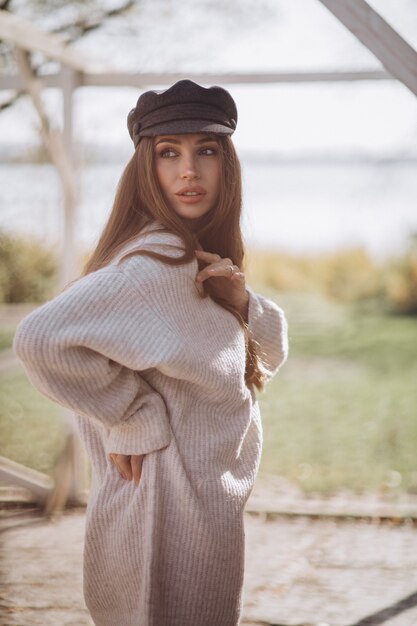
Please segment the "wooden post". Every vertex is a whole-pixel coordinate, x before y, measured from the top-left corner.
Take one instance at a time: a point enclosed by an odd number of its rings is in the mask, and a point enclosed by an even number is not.
[[[53,480],[47,475],[29,468],[7,458],[0,456],[0,481],[4,481],[24,488],[30,491],[35,499],[40,505],[44,505],[51,493],[54,487]]]
[[[60,72],[63,100],[63,138],[65,147],[68,155],[75,168],[76,168],[78,160],[73,141],[73,94],[75,90],[81,83],[80,77],[80,73],[73,69],[65,65],[63,65]]]
[[[59,282],[62,289],[74,276],[76,267],[75,258],[76,254],[75,239],[77,193],[74,187],[71,193],[64,193],[63,248],[63,254],[61,258],[60,277]],[[61,69],[63,108],[63,121],[62,144],[67,160],[71,166],[73,171],[73,182],[75,188],[75,168],[76,158],[73,140],[73,92],[78,83],[76,71],[64,65]]]
[[[39,117],[41,136],[60,177],[64,194],[63,244],[64,255],[60,269],[59,284],[60,289],[73,278],[74,266],[74,258],[73,254],[74,246],[75,212],[78,198],[75,174],[72,164],[65,147],[61,131],[57,128],[52,126],[48,118],[42,99],[42,83],[35,75],[30,65],[28,52],[16,47],[15,52],[21,74],[25,82],[26,89],[30,95]]]
[[[59,129],[52,126],[48,118],[42,99],[42,83],[35,75],[30,66],[28,53],[16,47],[16,55],[21,73],[24,79],[27,90],[31,97],[40,119],[42,138],[61,179],[64,195],[63,230],[63,253],[60,270],[59,283],[59,289],[63,288],[68,282],[74,278],[75,265],[75,248],[74,243],[76,208],[78,198],[75,173],[71,157],[73,152],[72,143],[72,93],[75,82],[75,76],[70,70],[63,74],[63,97],[64,107],[63,116],[65,127],[65,138]],[[67,444],[64,451],[65,459],[61,459],[56,478],[57,483],[54,495],[54,501],[50,505],[50,509],[63,506],[67,500],[75,502],[85,503],[85,494],[87,479],[87,460],[79,438],[77,434],[69,411],[63,409],[61,413],[67,432]]]
[[[417,96],[417,51],[409,44],[364,0],[320,0],[324,6],[370,50],[381,62],[386,69],[395,77],[406,85]]]
[[[187,78],[203,84],[251,84],[255,85],[262,84],[313,83],[367,81],[373,80],[384,81],[396,81],[395,77],[383,69],[365,69],[361,70],[347,70],[321,71],[317,70],[292,72],[290,71],[263,73],[187,73]],[[134,87],[140,89],[164,84],[168,85],[181,79],[182,75],[175,73],[138,73],[110,70],[97,72],[87,70],[79,75],[79,80],[76,87]],[[0,75],[0,90],[14,90],[19,91],[25,88],[24,82],[19,74],[11,75]],[[62,86],[61,71],[42,76],[42,82],[45,88],[58,88]]]

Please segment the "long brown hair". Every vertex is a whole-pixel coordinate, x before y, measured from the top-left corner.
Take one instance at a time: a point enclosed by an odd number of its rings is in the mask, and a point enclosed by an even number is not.
[[[199,227],[192,231],[170,207],[165,199],[156,174],[153,137],[142,137],[132,157],[125,168],[119,182],[110,216],[103,230],[96,247],[84,266],[81,276],[84,276],[107,265],[129,241],[134,240],[144,227],[153,220],[157,220],[166,230],[179,236],[184,244],[184,255],[171,257],[149,250],[134,250],[123,256],[118,262],[129,256],[141,254],[153,257],[164,263],[172,265],[190,263],[195,257],[194,250],[198,248],[219,254],[221,258],[228,258],[243,271],[244,261],[244,247],[240,225],[242,198],[241,171],[239,160],[231,140],[228,136],[215,135],[219,150],[221,176],[219,198],[216,204],[199,222]],[[246,350],[245,380],[248,387],[255,386],[262,391],[265,383],[265,376],[260,368],[259,355],[260,347],[251,335],[247,324],[235,306],[225,298],[219,297],[212,282],[208,280],[202,283],[202,297],[210,296],[215,302],[232,313],[238,320],[244,330]],[[202,269],[207,264],[198,259],[199,268]]]

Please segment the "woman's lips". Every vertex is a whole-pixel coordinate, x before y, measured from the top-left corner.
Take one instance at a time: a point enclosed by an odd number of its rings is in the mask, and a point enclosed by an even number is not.
[[[199,202],[203,199],[206,194],[206,192],[203,188],[199,187],[185,187],[175,194],[181,201],[187,204],[193,204]]]
[[[177,198],[179,198],[180,202],[184,202],[184,204],[197,204],[197,202],[201,202],[204,198],[204,194],[198,194],[195,196],[185,196],[177,195]]]

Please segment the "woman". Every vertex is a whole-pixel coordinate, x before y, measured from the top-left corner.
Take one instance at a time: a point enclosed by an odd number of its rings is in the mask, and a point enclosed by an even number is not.
[[[147,91],[128,115],[128,129],[136,149],[122,176],[110,218],[81,278],[53,299],[34,311],[19,324],[13,345],[34,385],[44,394],[72,410],[92,465],[92,481],[87,512],[84,557],[84,596],[96,626],[235,626],[239,622],[244,563],[243,509],[254,483],[261,455],[262,430],[255,388],[262,389],[287,357],[287,329],[283,312],[276,304],[246,287],[242,265],[244,253],[240,229],[241,187],[239,163],[230,138],[236,126],[237,110],[230,93],[219,87],[204,88],[186,79],[161,92]]]

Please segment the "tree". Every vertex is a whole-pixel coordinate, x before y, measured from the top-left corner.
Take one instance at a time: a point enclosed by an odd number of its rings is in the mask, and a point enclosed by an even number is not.
[[[49,22],[54,24],[53,28],[49,28],[49,32],[64,35],[67,43],[78,40],[88,32],[101,26],[106,19],[124,13],[135,4],[135,0],[120,0],[120,4],[112,8],[105,8],[99,0],[74,0],[70,4],[65,0],[31,0],[25,5],[19,4],[19,14],[36,23],[47,17]],[[0,40],[0,72],[3,67],[7,71],[14,66],[14,60],[12,52],[8,43]],[[0,103],[0,111],[10,107],[23,93],[17,91]],[[16,3],[12,0],[0,0],[0,9],[18,14],[18,10],[13,7]],[[35,62],[32,58],[31,65],[33,70],[38,73],[46,62],[42,60]]]

